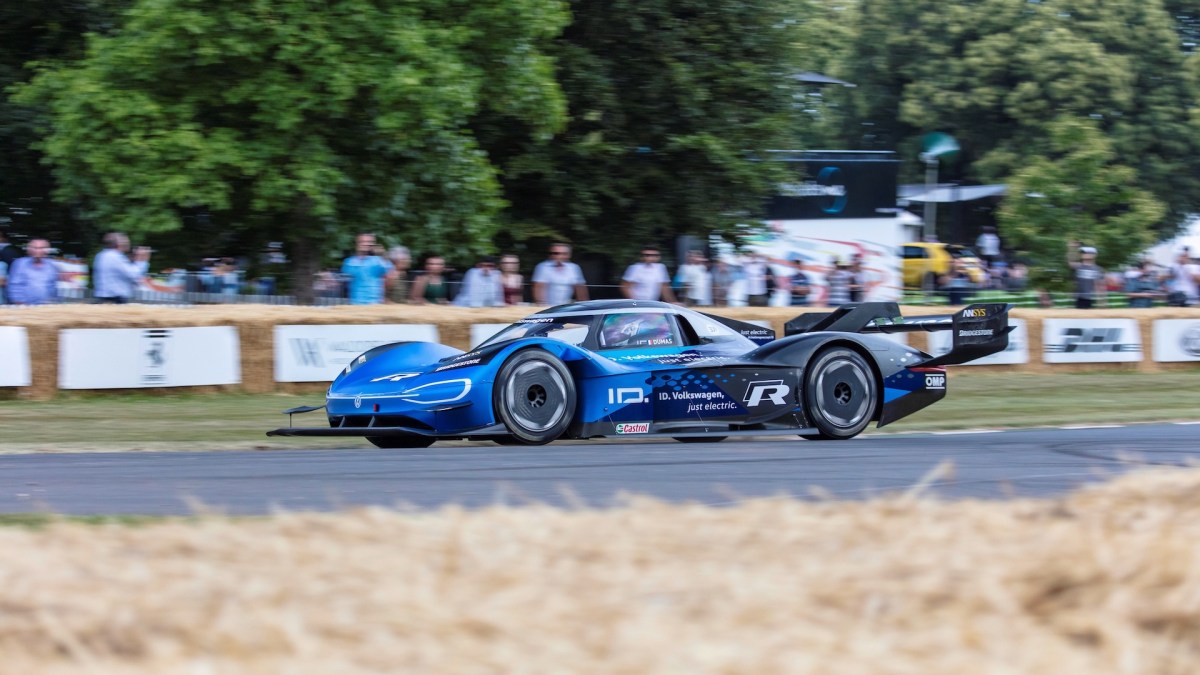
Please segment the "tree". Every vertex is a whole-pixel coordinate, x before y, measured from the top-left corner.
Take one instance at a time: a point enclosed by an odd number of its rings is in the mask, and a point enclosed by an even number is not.
[[[1010,179],[1007,195],[999,211],[999,219],[1006,238],[1006,244],[1025,251],[1042,267],[1062,268],[1068,242],[1079,241],[1098,248],[1097,262],[1103,267],[1112,268],[1126,263],[1153,242],[1153,226],[1164,216],[1165,208],[1150,192],[1134,187],[1134,169],[1116,162],[1113,142],[1106,138],[1095,121],[1061,117],[1050,125],[1049,154],[1031,160]]]
[[[503,185],[510,204],[508,237],[515,243],[552,238],[571,241],[582,252],[604,252],[620,260],[648,242],[667,242],[676,235],[733,231],[735,224],[755,220],[784,168],[763,160],[768,150],[792,147],[796,117],[794,39],[795,27],[789,3],[778,0],[571,0],[574,21],[554,44],[560,82],[568,100],[570,121],[565,131],[545,146],[512,139],[512,128],[482,117],[478,122],[490,153],[504,166]]]
[[[189,216],[288,243],[294,263],[295,293],[308,299],[322,247],[339,246],[361,229],[399,237],[418,250],[438,250],[459,258],[489,249],[502,203],[496,171],[471,131],[470,120],[481,112],[522,124],[530,136],[546,136],[562,125],[564,104],[543,46],[566,25],[568,16],[558,0],[419,0],[403,3],[380,0],[337,0],[316,4],[301,0],[140,0],[125,14],[120,30],[111,36],[89,36],[85,57],[76,62],[43,65],[31,83],[18,91],[21,103],[45,107],[51,123],[40,146],[54,168],[60,199],[78,203],[90,219],[138,234],[178,231]]]
[[[800,0],[795,6],[797,64],[799,70],[844,79],[848,61],[854,58],[851,49],[859,19],[858,0]],[[801,108],[797,130],[800,148],[841,148],[839,136],[851,97],[843,86],[832,84],[816,85],[801,85],[800,100]]]
[[[1184,215],[1200,207],[1200,148],[1188,115],[1198,95],[1195,83],[1188,75],[1174,25],[1160,0],[975,0],[960,2],[862,0],[862,27],[855,41],[849,79],[860,85],[854,93],[860,118],[847,128],[846,137],[873,147],[894,148],[913,160],[909,176],[917,174],[918,138],[927,131],[940,130],[953,134],[963,146],[963,180],[1002,182],[1033,158],[1048,153],[1048,124],[1061,115],[1093,119],[1121,161],[1134,170],[1133,181],[1143,189],[1154,193],[1168,208],[1155,228],[1164,235],[1173,232]]]
[[[37,139],[35,128],[46,123],[38,118],[38,112],[12,101],[7,93],[10,86],[27,81],[34,73],[25,65],[31,61],[78,58],[82,54],[85,32],[109,32],[125,0],[7,0],[0,4],[0,217],[15,219],[14,229],[24,234],[51,238],[54,242],[86,240],[90,234],[73,217],[69,205],[56,203],[52,196],[54,182],[49,170],[41,163],[42,155],[31,146]]]

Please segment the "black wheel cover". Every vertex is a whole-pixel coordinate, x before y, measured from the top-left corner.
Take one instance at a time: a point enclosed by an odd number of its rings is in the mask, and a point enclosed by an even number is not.
[[[493,405],[498,420],[502,422],[515,440],[525,444],[544,444],[559,438],[572,422],[576,407],[576,388],[570,372],[559,358],[541,349],[528,349],[512,355],[499,370],[493,390]]]
[[[400,436],[366,437],[368,441],[377,447],[387,449],[420,448],[428,447],[434,443],[436,439],[433,437],[414,435]]]
[[[820,432],[817,438],[825,440],[846,440],[860,434],[871,422],[877,408],[879,387],[874,372],[861,354],[847,347],[830,347],[819,352],[811,362],[805,374],[804,389],[806,411],[813,424]]]

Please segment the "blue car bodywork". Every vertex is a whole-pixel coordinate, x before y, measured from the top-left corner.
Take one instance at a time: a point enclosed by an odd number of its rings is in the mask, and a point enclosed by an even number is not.
[[[566,438],[671,436],[683,440],[710,440],[736,435],[793,433],[820,438],[850,438],[872,421],[882,427],[946,396],[945,366],[1003,350],[1007,344],[1007,304],[976,304],[954,314],[901,319],[895,303],[867,303],[799,316],[787,325],[788,336],[776,339],[772,330],[663,303],[631,301],[592,301],[550,308],[519,321],[469,352],[434,343],[406,342],[380,346],[357,357],[331,384],[324,404],[328,427],[285,427],[267,433],[282,436],[361,436],[382,447],[421,447],[437,439],[476,438],[534,443]],[[938,359],[887,337],[888,333],[954,330],[954,349]],[[319,411],[320,406],[294,409],[288,413]]]

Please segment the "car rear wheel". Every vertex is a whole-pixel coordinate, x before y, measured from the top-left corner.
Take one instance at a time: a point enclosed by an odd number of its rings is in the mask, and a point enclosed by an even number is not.
[[[521,443],[535,445],[548,443],[560,437],[570,425],[576,409],[576,389],[572,376],[562,361],[548,352],[538,349],[531,349],[515,353],[500,369],[493,390],[493,404],[497,417],[505,426],[512,438]]]
[[[819,352],[810,364],[804,379],[805,408],[809,418],[820,434],[806,437],[821,440],[845,440],[855,437],[868,426],[874,416],[878,401],[878,385],[871,367],[857,351],[843,347],[832,347]]]
[[[434,437],[414,435],[408,435],[404,436],[365,437],[368,441],[377,447],[387,449],[422,448],[428,447],[434,443],[436,439]]]

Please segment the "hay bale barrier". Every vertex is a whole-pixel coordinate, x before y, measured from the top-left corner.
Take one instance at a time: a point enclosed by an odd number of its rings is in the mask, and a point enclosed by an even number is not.
[[[941,502],[908,494],[859,503],[758,498],[722,509],[633,499],[613,510],[561,510],[537,505],[419,513],[373,508],[334,514],[279,514],[263,519],[232,520],[214,516],[133,526],[57,522],[42,529],[0,528],[0,647],[5,672],[255,673],[403,672],[440,673],[1027,673],[1195,673],[1200,665],[1200,470],[1135,474],[1055,500]]]
[[[308,393],[324,391],[326,383],[274,383],[274,326],[284,324],[436,324],[442,342],[464,350],[469,349],[471,324],[509,323],[539,309],[525,306],[479,309],[470,309],[448,306],[413,306],[405,305],[306,307],[239,304],[174,307],[143,305],[118,306],[77,304],[18,309],[0,307],[0,325],[26,326],[32,355],[32,385],[20,389],[19,396],[44,401],[57,395],[59,330],[77,328],[157,328],[195,326],[236,326],[240,336],[242,384],[219,387],[183,387],[161,390],[165,392],[245,391],[251,393]],[[1200,308],[1157,308],[1153,309],[1050,310],[1016,309],[1011,316],[1028,321],[1031,362],[1020,366],[973,366],[981,371],[999,369],[1029,372],[1071,372],[1109,370],[1136,370],[1146,372],[1197,369],[1197,363],[1156,363],[1150,359],[1153,321],[1160,319],[1200,319]],[[1144,359],[1134,363],[1104,363],[1044,364],[1041,357],[1042,319],[1069,318],[1136,318],[1141,329]],[[711,308],[712,312],[738,319],[769,321],[780,336],[785,322],[803,311],[828,311],[823,309],[778,307],[744,308]],[[950,307],[902,307],[905,316],[948,312]],[[909,345],[927,350],[928,341],[923,333],[908,334]],[[154,393],[153,389],[138,389],[142,393]]]

